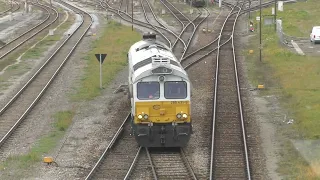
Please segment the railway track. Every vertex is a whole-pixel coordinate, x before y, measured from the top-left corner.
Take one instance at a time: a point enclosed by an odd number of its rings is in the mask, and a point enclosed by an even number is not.
[[[171,13],[177,20],[178,22],[182,24],[182,29],[183,29],[190,24],[191,20],[187,17],[178,9],[171,3],[167,0],[164,0],[160,2],[171,12]]]
[[[99,159],[94,166],[85,179],[121,179],[125,177],[130,166],[136,155],[135,153],[139,148],[136,143],[134,137],[130,136],[130,120],[131,114],[129,113],[116,132],[110,141],[104,152],[102,154]]]
[[[227,119],[228,115],[232,112],[229,112],[230,106],[233,111],[234,103],[239,101],[240,105],[239,108],[242,109],[241,104],[240,92],[238,88],[238,92],[239,98],[234,100],[234,96],[230,95],[230,88],[239,87],[238,79],[236,84],[229,81],[232,80],[237,79],[237,75],[232,74],[232,69],[237,74],[236,65],[234,66],[228,61],[226,59],[235,61],[235,59],[231,58],[229,54],[235,54],[233,42],[233,36],[237,19],[241,11],[240,7],[237,11],[238,6],[235,6],[230,12],[226,20],[221,29],[220,35],[214,40],[207,45],[190,54],[181,61],[185,61],[195,54],[211,47],[211,50],[207,50],[206,54],[188,64],[185,68],[187,69],[194,65],[194,63],[199,61],[215,51],[217,51],[216,66],[216,81],[222,84],[215,83],[213,114],[212,143],[210,169],[210,179],[232,178],[241,179],[251,179],[248,154],[247,150],[246,139],[243,117],[241,113],[241,119],[231,118]],[[226,119],[230,124],[235,125],[235,127],[226,125]],[[219,65],[219,57],[225,57]],[[216,48],[212,48],[214,43]],[[219,106],[216,108],[217,101]],[[237,125],[240,126],[236,131]],[[217,96],[217,92],[219,92],[219,96]],[[215,112],[218,108],[219,112]],[[222,52],[220,56],[220,51]]]
[[[137,158],[142,153],[141,148],[137,147],[136,144],[135,139],[129,135],[129,128],[128,119],[126,119],[113,138],[108,146],[86,178],[87,179],[123,179],[121,178],[127,179],[130,175],[130,173],[133,168]],[[149,161],[150,163],[150,167],[155,170],[154,173],[149,173],[149,175],[153,174],[154,178],[155,177],[159,176],[159,179],[164,178],[173,177],[183,179],[196,179],[191,167],[187,162],[184,154],[181,149],[179,153],[171,151],[163,152],[160,151],[156,152],[152,151]],[[121,2],[119,8],[116,12],[121,18],[123,14],[130,17],[130,15],[124,11],[121,11],[123,5]],[[149,10],[152,14],[152,9],[148,4],[148,3],[142,4],[142,8],[146,17],[147,23],[150,23],[148,18],[146,14],[145,6],[149,7]],[[164,169],[162,163],[168,164],[170,162],[175,164],[175,168],[172,172],[171,168]],[[158,160],[162,157],[166,156],[168,161],[162,162]],[[165,27],[160,22],[157,27]],[[108,5],[108,10],[115,10]],[[153,25],[149,25],[156,30],[158,29]],[[146,149],[145,153],[149,153],[149,149]],[[131,166],[129,162],[133,162]],[[166,174],[162,174],[163,171]]]
[[[165,31],[170,34],[174,36],[185,45],[185,44],[181,38],[172,31],[160,25],[152,25],[149,23],[144,22],[140,20],[134,18],[134,19],[133,23],[139,26],[141,26],[149,29],[158,32],[157,30],[158,29],[161,29],[161,31]],[[132,18],[130,14],[120,10],[112,7],[112,6],[107,3],[101,1],[100,4],[103,8],[108,9],[108,11],[110,11],[116,14],[122,19],[126,21],[131,23],[132,22]],[[156,27],[157,29],[155,29]],[[168,44],[170,44],[169,42]],[[161,33],[160,34],[161,36]]]
[[[182,149],[180,148],[168,149],[164,152],[163,149],[138,147],[134,137],[130,136],[130,114],[128,114],[124,121],[116,132],[108,145],[95,165],[87,176],[85,180],[94,179],[140,179],[138,178],[148,179],[152,178],[157,179],[197,179]],[[141,174],[141,167],[145,170]],[[145,157],[148,157],[147,164]],[[147,168],[149,171],[145,172]]]
[[[82,19],[81,23],[72,34],[70,34],[52,54],[29,80],[6,104],[0,111],[0,148],[2,147],[11,135],[23,121],[32,110],[33,108],[44,94],[50,85],[54,80],[70,57],[75,49],[79,44],[80,41],[82,40],[89,29],[93,21],[92,17],[87,13],[68,4],[62,1],[59,2],[61,3],[77,12]]]
[[[219,45],[217,44],[219,39],[219,35],[216,35],[213,40],[206,45],[202,46],[203,47],[196,48],[191,52],[186,52],[182,58],[180,60],[182,64],[185,69],[188,69],[194,65],[200,62],[204,59],[209,56],[213,53],[217,51],[219,47],[223,46],[232,39],[230,37],[227,41],[223,42]],[[244,9],[240,12],[239,16],[249,12],[249,10],[252,11],[257,10],[260,8],[258,6],[254,6],[249,9]],[[262,7],[267,7],[274,4],[273,0],[262,4]],[[223,5],[227,7],[232,8],[233,4],[223,2]],[[235,15],[239,12],[231,12],[230,16],[231,15]]]
[[[155,13],[153,9],[148,0],[140,0],[141,6],[147,23],[151,24],[151,25],[155,30],[155,31],[159,33],[163,39],[162,43],[163,42],[167,42],[167,45],[171,48],[172,48],[173,40],[177,38],[177,35],[174,36],[173,34],[176,34],[171,30],[170,30],[168,26],[161,22],[160,22]],[[160,29],[153,25],[156,24],[157,24],[164,28],[166,28],[166,31]],[[167,32],[170,31],[170,33]]]
[[[242,107],[237,66],[234,43],[234,36],[233,38],[236,23],[241,11],[243,4],[239,7],[235,7],[236,12],[229,16],[226,20],[220,33],[220,35],[216,59],[215,82],[213,113],[212,138],[210,170],[210,179],[232,178],[239,179],[251,179],[248,150],[246,140],[246,133],[244,125],[244,120],[242,112]],[[226,42],[229,41],[223,47],[221,43]]]
[[[18,11],[20,8],[20,4],[18,2],[12,1],[11,0],[10,7],[4,11],[0,12],[0,17],[4,16],[5,15],[10,12],[12,13]]]
[[[185,179],[192,179],[196,180],[197,178],[190,165],[184,152],[183,148],[166,148],[165,150],[161,148],[144,148],[143,150],[138,152],[138,161],[133,162],[131,166],[134,172],[129,171],[127,175],[124,179]],[[149,173],[141,173],[144,169],[149,169]]]
[[[34,5],[43,10],[47,14],[46,18],[35,26],[28,30],[9,42],[8,42],[3,46],[0,47],[0,60],[4,59],[7,56],[11,53],[18,48],[23,46],[24,44],[33,40],[36,36],[37,35],[42,32],[58,20],[59,16],[59,14],[56,9],[53,8],[44,4],[36,3],[31,3]]]
[[[192,178],[192,175],[190,175],[190,171],[189,173],[185,168],[181,168],[181,170],[180,171],[180,167],[187,166],[182,164],[185,164],[180,162],[177,164],[179,170],[177,170],[182,172],[177,178],[181,177],[186,179],[191,178]],[[154,178],[156,173],[157,176],[160,176],[159,179],[165,177],[166,177],[166,175],[162,176],[159,172],[161,172],[164,170],[160,168],[158,170],[156,165],[152,168],[150,169],[155,169],[155,173],[152,174]],[[158,163],[157,159],[159,157],[157,153],[153,154],[151,152],[151,156],[152,163],[147,167],[151,167],[151,165]],[[174,155],[174,157],[171,157],[171,155],[168,156],[167,158],[169,162],[171,158],[174,159],[182,159],[180,154],[180,158],[178,155]],[[115,169],[111,169],[118,173],[119,172],[121,171],[121,174],[124,174],[123,170],[124,169],[120,170],[119,169],[124,167],[116,167]],[[129,143],[129,145],[131,141],[126,141],[130,138],[126,139],[125,139],[123,144]],[[117,158],[113,159],[113,162],[117,162],[119,159],[120,158]],[[114,153],[116,156],[119,152],[114,149]],[[134,160],[134,156],[130,154],[130,158],[132,159],[133,158]],[[225,42],[228,43],[229,41],[233,41],[233,39],[228,39],[230,40]],[[223,44],[221,44],[216,48],[221,47],[222,47]],[[123,136],[127,136],[129,134],[125,134],[125,132]],[[168,153],[169,155],[170,153],[170,152]],[[107,170],[110,171],[110,169]],[[147,155],[147,150],[146,153]],[[119,157],[118,155],[117,157]],[[102,177],[104,177],[103,175]],[[120,145],[120,142],[119,143]],[[157,172],[158,171],[158,174]]]
[[[176,50],[178,54],[180,51],[181,57],[186,51],[190,43],[191,42],[198,27],[205,19],[205,18],[199,20],[200,14],[194,19],[192,20],[187,20],[189,21],[187,25],[182,24],[182,28],[181,32],[177,32],[180,34],[178,35],[162,23],[160,23],[158,19],[155,17],[154,13],[150,4],[147,0],[144,0],[148,2],[141,2],[142,9],[146,18],[146,22],[144,22],[135,18],[133,19],[134,24],[153,30],[159,33],[168,43],[170,47],[171,44],[171,48],[175,48],[178,42],[182,43],[183,47],[178,49],[180,50]],[[109,11],[113,12],[118,15],[124,20],[131,23],[132,21],[132,16],[131,14],[127,12],[130,11],[130,5],[128,11],[126,11],[127,7],[127,1],[121,1],[120,4],[117,9],[111,6],[110,4],[100,1],[101,6]],[[171,4],[167,1],[167,7],[168,9],[172,9],[171,11],[173,15],[177,18],[179,17],[174,14],[174,12],[179,15],[184,17],[186,18],[183,14],[182,12],[181,12]],[[148,11],[152,13],[155,20],[159,24],[155,25],[151,24],[148,17],[147,13]],[[172,40],[169,43],[168,39],[172,39],[168,37],[164,35],[163,31],[176,37],[173,43],[172,44]],[[188,25],[193,27],[193,31],[190,33],[186,35],[185,33],[187,29]],[[198,21],[198,24],[193,23]]]
[[[218,34],[209,34],[211,35],[207,37],[209,41],[207,44],[201,47],[197,47],[191,48],[192,52],[186,51],[186,52],[182,58],[180,60],[181,63],[185,70],[186,69],[187,70],[192,67],[196,64],[204,59],[208,58],[213,53],[218,49],[218,41],[220,36],[219,32]],[[230,8],[230,11],[228,15],[223,15],[219,14],[215,19],[216,23],[216,31],[220,30],[222,25],[225,19],[232,13],[233,9],[232,5],[228,5],[227,7]],[[221,44],[224,45],[224,44],[225,43]]]
[[[233,38],[235,25],[239,15],[248,12],[246,11],[241,11],[242,9],[235,6],[229,14],[219,36],[210,43],[211,47],[210,53],[206,54],[206,56],[215,51],[217,51],[219,55],[217,55],[217,68],[216,72],[219,72],[219,76],[222,80],[216,82],[223,83],[225,79],[231,85],[229,86],[225,84],[216,84],[215,87],[220,87],[215,92],[215,102],[220,101],[229,104],[227,107],[222,104],[215,105],[214,114],[218,114],[215,118],[214,123],[214,127],[219,127],[215,124],[222,125],[221,120],[227,118],[237,121],[240,120],[228,117],[228,113],[232,115],[235,112],[229,110],[234,104],[234,102],[239,103],[241,97],[234,99],[236,97],[230,94],[226,94],[230,88],[235,88],[239,90],[239,84],[230,82],[236,78],[236,64],[232,65],[236,60],[231,58],[234,53]],[[235,127],[227,125],[225,131],[230,132],[223,135],[224,131],[221,132],[222,134],[214,135],[218,131],[213,131],[213,145],[212,154],[210,172],[210,179],[224,177],[250,179],[250,168],[248,158],[248,154],[243,150],[240,156],[237,152],[233,154],[233,149],[227,149],[230,147],[226,146],[227,151],[223,151],[224,147],[218,145],[224,145],[223,137],[231,140],[226,143],[234,143],[239,146],[231,146],[233,148],[242,149],[246,149],[245,144],[238,144],[246,140],[239,140],[240,136],[245,138],[245,132],[241,131],[235,132],[231,132]],[[175,155],[171,156],[165,154],[172,154],[172,152],[150,153],[148,149],[135,148],[137,152],[135,156],[130,151],[130,161],[134,161],[129,167],[127,160],[124,168],[121,169],[121,174],[118,178],[130,179],[153,178],[155,179],[168,178],[168,174],[172,175],[169,169],[163,168],[169,165],[165,164],[174,161],[174,165],[177,159],[184,159]],[[188,167],[182,162],[177,162],[178,169],[174,172],[182,172],[175,178],[188,179],[197,179],[192,176]],[[164,162],[165,165],[154,165],[160,161],[158,161],[159,156],[169,160]],[[219,59],[223,54],[228,60],[228,61],[221,63]],[[127,17],[131,17],[128,13],[122,12],[119,9],[118,13],[121,18],[124,13]],[[230,99],[223,101],[220,98],[230,95]],[[238,125],[239,126],[243,126],[243,116]],[[217,45],[212,47],[212,42],[218,43]],[[231,153],[231,162],[228,158],[229,153]],[[141,172],[142,169],[148,169],[148,171]],[[126,176],[124,170],[124,169],[128,169]],[[234,75],[228,71],[235,71]],[[107,8],[112,10],[111,5]],[[193,65],[189,65],[185,67],[188,68]],[[134,22],[139,22],[135,18]],[[237,137],[238,139],[233,139],[231,138]],[[194,61],[197,62],[201,60],[201,59]],[[238,91],[237,97],[240,96]],[[99,175],[100,178],[105,176]],[[88,176],[87,179],[93,178]],[[103,159],[106,157],[102,157],[99,159]],[[237,169],[233,167],[237,165]],[[230,6],[232,4],[225,4]],[[127,21],[130,22],[131,18]],[[234,90],[230,91],[234,93]],[[93,172],[97,170],[92,170]],[[165,172],[165,174],[160,174]]]
[[[195,19],[191,20],[186,16],[177,8],[170,2],[167,0],[163,0],[165,1],[160,1],[169,11],[181,25],[181,29],[178,36],[180,38],[185,42],[181,44],[177,39],[176,39],[172,46],[172,49],[175,53],[176,57],[180,59],[184,54],[193,38],[194,32],[196,31],[196,27],[197,27],[194,23],[201,15],[202,14],[198,14],[198,15]]]

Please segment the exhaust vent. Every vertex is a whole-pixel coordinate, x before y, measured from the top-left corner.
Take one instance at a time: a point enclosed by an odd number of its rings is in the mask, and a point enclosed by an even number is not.
[[[156,40],[156,34],[152,33],[153,32],[149,32],[144,34],[143,35],[143,40]]]

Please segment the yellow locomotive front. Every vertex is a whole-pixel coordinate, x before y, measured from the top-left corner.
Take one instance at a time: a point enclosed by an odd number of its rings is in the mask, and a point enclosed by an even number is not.
[[[178,147],[185,146],[189,140],[192,132],[191,124],[190,95],[190,85],[187,79],[183,80],[179,77],[169,75],[171,76],[153,76],[146,78],[142,81],[137,83],[135,87],[137,91],[134,95],[136,99],[134,103],[133,122],[133,131],[139,145],[146,147]],[[161,80],[153,81],[155,77]]]

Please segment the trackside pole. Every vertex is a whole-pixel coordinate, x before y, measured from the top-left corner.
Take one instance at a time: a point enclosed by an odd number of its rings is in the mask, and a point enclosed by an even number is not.
[[[100,89],[102,89],[102,57],[100,53],[100,58],[99,63],[100,61],[99,65],[100,63]]]
[[[100,89],[102,89],[102,64],[107,55],[108,54],[95,54],[95,56],[99,62],[99,63],[100,68],[99,66],[100,71]]]

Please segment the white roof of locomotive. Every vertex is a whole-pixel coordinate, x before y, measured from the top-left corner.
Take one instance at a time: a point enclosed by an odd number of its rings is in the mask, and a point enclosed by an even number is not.
[[[151,57],[156,56],[158,56],[170,59],[170,63],[168,64],[163,65],[173,70],[173,74],[188,79],[187,73],[185,71],[180,64],[180,63],[177,59],[172,52],[170,48],[163,43],[158,41],[152,40],[142,40],[132,45],[129,51],[129,64],[130,74],[132,77],[132,81],[134,82],[139,79],[152,75],[151,70],[156,67],[152,64]],[[138,62],[144,61],[148,59],[150,59],[150,62],[140,66],[139,68],[135,69],[134,68],[135,64],[136,66]]]

